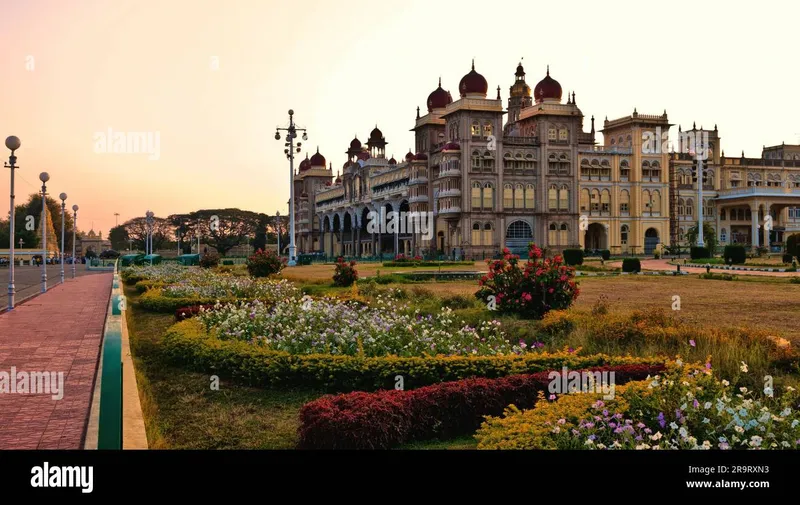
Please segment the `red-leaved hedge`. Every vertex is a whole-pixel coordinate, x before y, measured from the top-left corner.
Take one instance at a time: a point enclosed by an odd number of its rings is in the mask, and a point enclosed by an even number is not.
[[[372,393],[360,392],[325,396],[304,405],[300,410],[299,447],[306,449],[386,449],[410,442],[437,438],[446,439],[475,432],[486,415],[500,416],[508,405],[513,404],[521,409],[534,407],[539,391],[547,392],[550,371],[531,374],[517,375],[494,379],[476,378],[442,383],[407,391],[397,390],[383,390]],[[614,372],[614,383],[618,385],[659,373],[664,369],[663,365],[623,365],[586,369],[595,372]]]

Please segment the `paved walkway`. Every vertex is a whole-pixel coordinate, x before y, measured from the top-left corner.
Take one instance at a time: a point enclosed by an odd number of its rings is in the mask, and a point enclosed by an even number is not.
[[[773,276],[776,277],[791,277],[800,276],[800,272],[773,272],[737,270],[730,270],[722,268],[716,268],[720,266],[712,265],[710,270],[716,273],[727,273],[735,275]],[[668,259],[641,260],[641,266],[643,270],[661,270],[676,271],[676,265],[670,265]],[[705,267],[692,267],[681,264],[681,271],[693,273],[706,273]],[[621,261],[609,263],[610,266],[621,267],[622,263]],[[698,263],[703,260],[697,260]]]
[[[88,419],[113,273],[105,273],[80,277],[66,282],[0,316],[0,429],[0,449],[81,449]],[[8,380],[14,366],[19,381],[20,372],[64,372],[63,398],[56,400],[49,394],[4,393],[3,376]]]

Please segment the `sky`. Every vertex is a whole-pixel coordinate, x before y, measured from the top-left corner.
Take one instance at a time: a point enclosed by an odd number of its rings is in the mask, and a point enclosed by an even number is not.
[[[337,171],[347,158],[344,153],[355,134],[364,141],[377,123],[388,141],[387,153],[399,158],[412,146],[416,106],[423,108],[438,79],[458,99],[458,83],[472,63],[487,80],[492,98],[499,84],[505,105],[517,63],[522,59],[531,88],[545,75],[546,64],[566,93],[574,90],[588,130],[592,114],[599,130],[603,120],[629,115],[635,107],[640,114],[660,114],[666,109],[675,135],[678,126],[719,127],[722,148],[728,156],[759,156],[763,145],[800,142],[796,19],[800,13],[799,2],[559,2],[502,1],[362,0],[282,2],[270,0],[0,0],[0,90],[0,137],[20,136],[16,190],[18,204],[40,188],[39,172],[50,173],[49,194],[68,193],[67,206],[80,205],[78,228],[107,232],[115,224],[152,210],[160,216],[206,208],[236,207],[270,214],[287,212],[289,169],[282,141],[274,140],[275,128],[288,124],[288,110],[293,108],[298,125],[309,130],[301,158],[319,149]],[[140,133],[151,140],[116,154],[103,139],[136,139]],[[2,169],[0,195],[9,195],[9,169]],[[8,198],[3,196],[0,211],[6,215]],[[6,162],[9,151],[0,145],[0,155]]]

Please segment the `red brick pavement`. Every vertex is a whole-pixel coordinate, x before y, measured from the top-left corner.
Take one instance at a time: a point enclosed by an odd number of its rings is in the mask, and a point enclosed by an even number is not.
[[[109,273],[80,277],[66,282],[0,316],[0,372],[10,373],[13,365],[18,372],[64,372],[64,391],[62,400],[53,400],[49,394],[0,393],[0,449],[82,449],[90,408],[113,275]]]

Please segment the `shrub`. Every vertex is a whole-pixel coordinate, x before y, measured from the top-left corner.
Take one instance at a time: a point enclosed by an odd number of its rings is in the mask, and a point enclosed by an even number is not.
[[[335,271],[333,277],[333,282],[335,286],[346,287],[351,285],[358,280],[358,273],[356,269],[356,262],[354,261],[346,262],[343,257],[339,257],[335,266]]]
[[[504,249],[504,259],[488,260],[489,272],[479,280],[480,289],[475,293],[476,297],[487,303],[494,301],[495,308],[500,312],[515,313],[527,318],[540,318],[551,310],[562,310],[570,307],[579,294],[579,290],[574,280],[575,268],[564,266],[562,257],[558,255],[551,259],[545,259],[541,249],[531,242],[529,246],[529,259],[523,269],[519,264],[519,256],[510,254],[508,248]]]
[[[789,282],[793,284],[800,284],[800,277],[798,277],[794,276],[796,277],[791,277]]]
[[[731,281],[738,280],[738,276],[727,273],[720,273],[708,272],[699,275],[699,278],[709,280],[722,280]]]
[[[179,322],[189,318],[194,317],[199,314],[203,310],[208,310],[213,308],[215,306],[212,304],[204,304],[202,305],[196,305],[181,307],[176,310],[174,315],[176,322]]]
[[[580,249],[565,249],[563,252],[564,260],[565,264],[570,266],[581,265],[583,264],[584,258],[583,251]]]
[[[641,264],[639,258],[624,258],[622,265],[622,271],[631,273],[636,272],[641,272]]]
[[[786,241],[786,253],[796,257],[800,257],[800,234],[795,234],[788,237]]]
[[[787,264],[791,264],[793,260],[793,256],[790,254],[783,254],[782,257],[782,263]]]
[[[286,265],[286,259],[278,256],[276,252],[271,250],[267,251],[259,249],[252,255],[247,258],[247,269],[250,275],[254,277],[267,277],[271,275],[279,274]]]
[[[321,388],[331,391],[373,391],[379,389],[394,389],[396,375],[403,375],[405,390],[413,389],[445,381],[451,381],[474,377],[494,378],[567,367],[573,369],[630,364],[661,364],[663,359],[656,357],[611,356],[603,354],[581,356],[574,352],[508,354],[495,356],[370,357],[326,354],[292,354],[237,340],[221,340],[206,333],[202,325],[195,317],[174,325],[167,330],[162,340],[161,349],[168,362],[201,373],[213,373],[247,385],[260,387],[293,386]]]
[[[705,247],[692,246],[690,249],[690,259],[698,259],[711,258],[711,252],[709,248]]]
[[[756,253],[758,257],[762,257],[763,255],[768,253],[769,249],[767,247],[763,246],[758,246],[756,249]]]
[[[661,250],[657,249],[654,252],[654,259],[661,259],[662,255],[662,254]]]
[[[205,268],[213,268],[218,266],[220,262],[220,256],[216,253],[210,252],[203,255],[200,260],[200,267]]]
[[[143,309],[151,312],[172,313],[183,307],[188,307],[198,305],[214,304],[218,301],[224,303],[236,303],[240,301],[247,301],[234,298],[198,298],[176,297],[164,297],[161,288],[154,288],[146,291],[139,299],[139,306]]]
[[[746,251],[744,246],[740,245],[726,245],[724,249],[723,256],[724,260],[726,264],[744,264],[746,261]]]
[[[604,261],[608,261],[610,258],[610,251],[605,249],[600,251],[601,257]]]
[[[163,282],[151,280],[142,280],[135,283],[135,288],[138,294],[143,294],[148,290],[154,288],[164,288],[167,284]]]
[[[510,403],[522,407],[532,407],[537,401],[540,392],[545,391],[551,382],[551,371],[527,375],[518,375],[496,379],[475,378],[433,385],[410,391],[386,390],[373,393],[357,392],[319,398],[303,406],[300,411],[299,448],[310,449],[388,449],[404,443],[435,438],[445,439],[474,432],[486,415],[499,415]],[[615,384],[654,375],[663,370],[663,366],[629,365],[591,369],[598,372],[614,372]]]
[[[232,266],[234,265],[234,261],[232,260],[223,260],[222,263],[222,265],[227,266]]]

